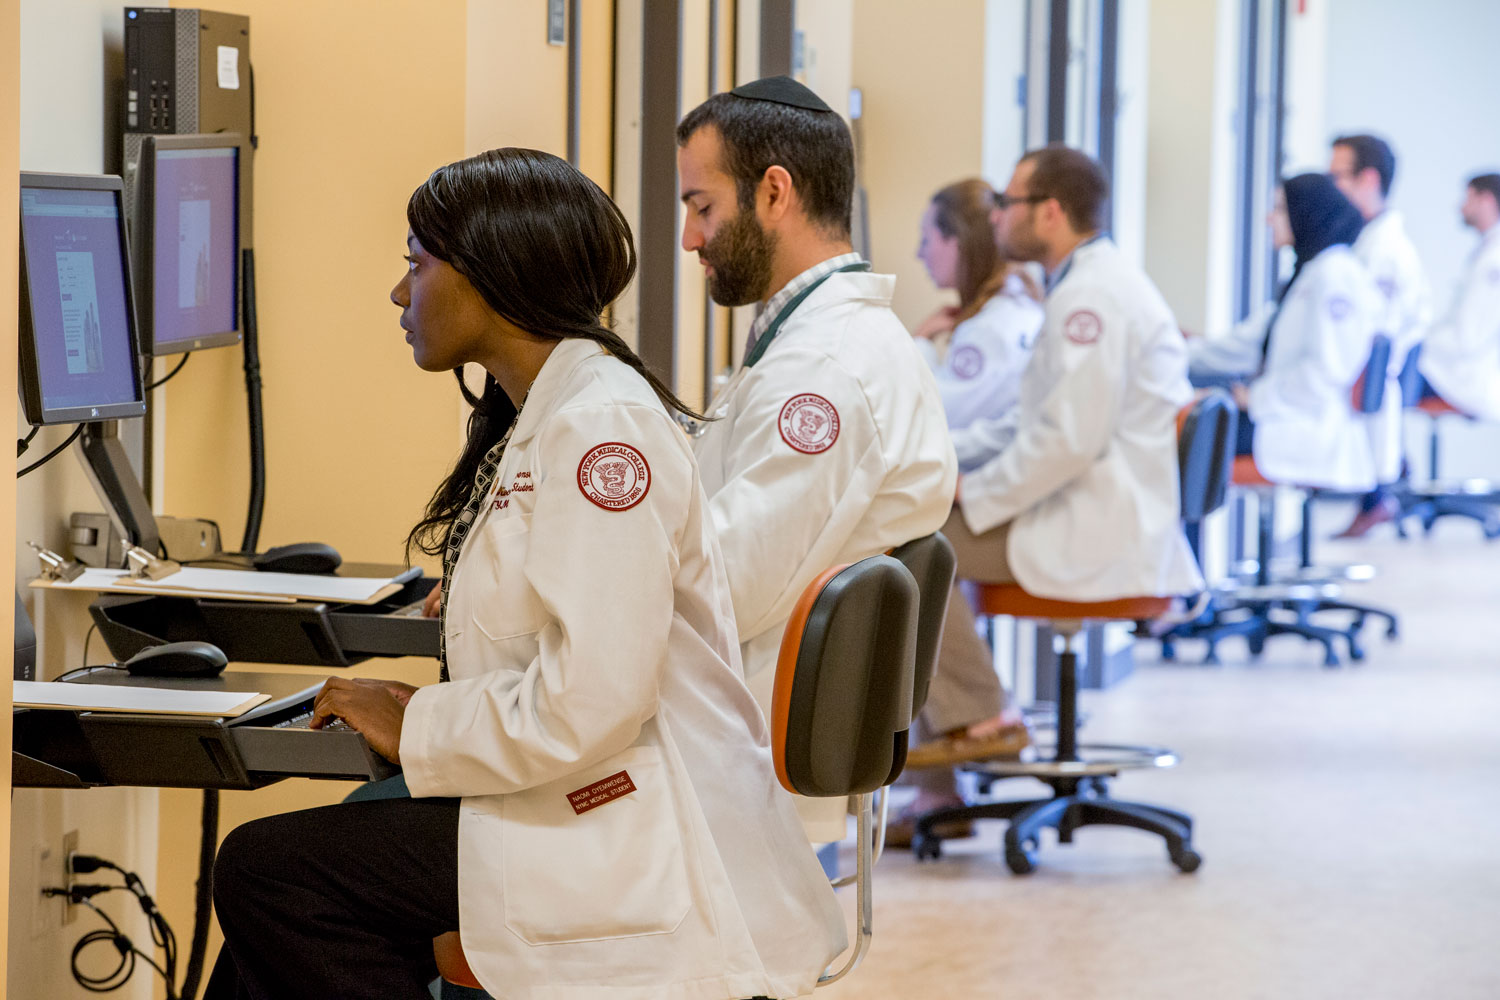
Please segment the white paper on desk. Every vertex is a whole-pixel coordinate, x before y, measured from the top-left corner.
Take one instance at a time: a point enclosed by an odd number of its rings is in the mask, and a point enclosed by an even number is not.
[[[90,568],[72,582],[55,581],[48,584],[52,588],[100,591],[166,593],[206,593],[244,596],[252,599],[258,595],[285,600],[298,598],[346,603],[369,602],[381,590],[394,582],[391,577],[341,577],[193,567],[185,567],[157,581],[130,577],[125,570]]]
[[[224,717],[236,717],[269,699],[269,695],[254,692],[185,690],[157,687],[55,682],[14,681],[14,702],[17,707],[60,708],[109,712],[167,714]]]
[[[369,601],[378,592],[393,582],[393,578],[346,577],[191,567],[183,568],[157,581],[143,580],[118,581],[120,586],[143,589],[164,588],[180,590],[259,594],[354,603]]]

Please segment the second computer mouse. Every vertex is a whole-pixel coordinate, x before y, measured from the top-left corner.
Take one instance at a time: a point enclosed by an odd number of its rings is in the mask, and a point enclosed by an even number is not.
[[[262,571],[302,574],[331,574],[340,567],[342,560],[337,550],[327,544],[316,542],[304,542],[274,547],[254,556],[252,561],[255,568]]]
[[[124,665],[132,675],[158,677],[215,677],[223,671],[228,661],[223,651],[211,643],[199,641],[183,641],[148,647],[127,660]]]

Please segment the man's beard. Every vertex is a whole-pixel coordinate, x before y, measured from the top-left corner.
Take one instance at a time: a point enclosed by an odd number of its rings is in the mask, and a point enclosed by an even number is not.
[[[1046,245],[1036,237],[1035,230],[1028,228],[1013,227],[1007,232],[1000,250],[1002,255],[1012,260],[1032,262],[1042,260],[1046,255]]]
[[[742,207],[732,220],[721,225],[719,232],[699,252],[700,259],[714,268],[708,279],[708,291],[714,302],[723,306],[740,306],[760,301],[769,290],[776,239],[759,224],[752,209]]]

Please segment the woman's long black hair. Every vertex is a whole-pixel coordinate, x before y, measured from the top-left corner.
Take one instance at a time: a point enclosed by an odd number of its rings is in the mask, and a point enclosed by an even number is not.
[[[617,206],[595,183],[559,157],[536,150],[512,147],[493,150],[438,168],[408,201],[407,216],[412,232],[427,252],[451,265],[470,282],[495,312],[529,334],[560,340],[578,338],[592,340],[642,374],[666,406],[693,417],[701,417],[682,402],[602,320],[603,311],[625,290],[635,274],[637,262],[630,226]],[[484,455],[498,442],[516,417],[516,406],[489,374],[478,397],[463,382],[462,369],[455,369],[461,393],[472,407],[465,446],[456,464],[432,496],[421,520],[411,530],[406,545],[429,555],[441,555],[452,523],[463,509]]]

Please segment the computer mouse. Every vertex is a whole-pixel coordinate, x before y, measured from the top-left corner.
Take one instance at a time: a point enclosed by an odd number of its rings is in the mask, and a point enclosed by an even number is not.
[[[146,648],[127,660],[124,665],[131,675],[159,677],[215,677],[223,671],[228,661],[223,651],[215,645],[201,641],[181,641]]]
[[[254,556],[252,561],[255,568],[262,571],[302,574],[329,574],[337,570],[342,562],[340,554],[331,546],[318,542],[304,542],[274,547]]]

